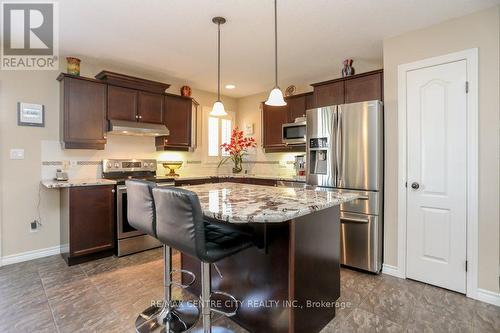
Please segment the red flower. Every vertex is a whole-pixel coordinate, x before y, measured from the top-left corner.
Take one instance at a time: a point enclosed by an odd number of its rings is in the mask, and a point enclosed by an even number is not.
[[[232,131],[231,138],[229,143],[224,143],[219,147],[232,156],[238,155],[242,155],[242,152],[246,152],[247,148],[256,147],[256,140],[252,137],[244,137],[244,133],[237,128],[239,127],[235,127]]]

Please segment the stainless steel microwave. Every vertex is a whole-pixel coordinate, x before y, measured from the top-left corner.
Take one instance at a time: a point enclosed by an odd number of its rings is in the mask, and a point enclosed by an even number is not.
[[[302,121],[300,122],[288,123],[282,125],[282,139],[283,143],[292,145],[301,144],[306,144],[306,121]]]

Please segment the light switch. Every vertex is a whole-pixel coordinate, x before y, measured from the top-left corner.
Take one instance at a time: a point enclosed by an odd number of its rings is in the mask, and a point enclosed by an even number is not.
[[[10,149],[10,159],[15,160],[20,160],[24,159],[24,149]]]

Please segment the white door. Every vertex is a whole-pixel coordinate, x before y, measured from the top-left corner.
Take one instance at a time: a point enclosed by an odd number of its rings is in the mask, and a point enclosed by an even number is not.
[[[406,76],[407,100],[407,277],[452,290],[465,293],[466,288],[466,194],[467,100],[466,88],[467,74],[466,60],[462,60],[409,71]]]

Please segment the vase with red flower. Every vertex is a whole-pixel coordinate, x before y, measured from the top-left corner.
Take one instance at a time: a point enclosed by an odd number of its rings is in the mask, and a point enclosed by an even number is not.
[[[220,146],[221,150],[227,154],[219,163],[218,167],[224,164],[230,160],[235,164],[232,169],[233,173],[239,173],[243,170],[242,166],[243,156],[246,155],[249,148],[256,147],[256,140],[252,137],[244,137],[243,131],[239,130],[238,127],[233,129],[229,143],[224,143]]]

